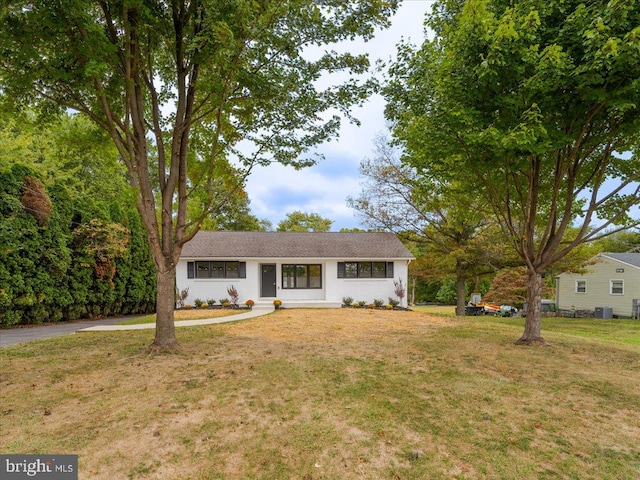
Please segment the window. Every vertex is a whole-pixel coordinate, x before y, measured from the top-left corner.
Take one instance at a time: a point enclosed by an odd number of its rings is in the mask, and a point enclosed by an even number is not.
[[[393,262],[338,262],[338,278],[394,278],[394,266]]]
[[[370,278],[372,275],[372,263],[368,262],[360,262],[358,265],[358,277],[361,278]]]
[[[344,277],[347,278],[358,278],[358,263],[356,262],[345,262],[343,263],[344,267]]]
[[[611,280],[610,283],[610,294],[613,295],[624,295],[624,280]]]
[[[373,262],[373,277],[376,278],[386,278],[387,266],[386,262]],[[393,264],[391,264],[391,270],[393,270]]]
[[[320,264],[284,264],[282,267],[282,289],[317,289],[322,288],[322,269]]]
[[[576,283],[575,292],[578,293],[586,293],[587,289],[586,280],[577,280]]]
[[[209,278],[246,278],[246,263],[237,261],[199,261],[195,262],[187,262],[187,274],[188,278],[208,279]]]

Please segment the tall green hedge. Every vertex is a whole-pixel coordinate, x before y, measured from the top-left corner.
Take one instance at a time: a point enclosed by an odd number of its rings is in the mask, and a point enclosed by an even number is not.
[[[37,173],[25,166],[15,163],[11,168],[0,172],[0,326],[49,322],[101,316],[152,312],[155,306],[155,270],[147,247],[144,229],[133,206],[122,202],[105,203],[95,199],[73,197],[64,185],[54,183],[47,187],[37,178]]]

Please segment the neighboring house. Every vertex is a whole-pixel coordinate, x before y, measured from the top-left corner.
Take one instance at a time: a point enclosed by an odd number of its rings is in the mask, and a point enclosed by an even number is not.
[[[297,232],[245,232],[201,231],[183,247],[176,274],[177,290],[189,289],[186,303],[193,305],[196,298],[205,301],[212,299],[217,303],[220,299],[229,298],[226,288],[234,286],[238,292],[240,304],[250,298],[257,304],[272,304],[274,299],[282,300],[284,307],[341,307],[343,297],[352,297],[354,301],[372,302],[378,298],[387,303],[389,297],[395,298],[394,283],[401,280],[406,292],[409,263],[414,257],[394,234],[385,232],[335,232],[319,233]],[[400,306],[407,306],[406,293]]]
[[[593,265],[587,266],[588,272],[582,275],[566,272],[561,274],[557,277],[556,292],[556,302],[559,310],[589,310],[594,311],[596,317],[608,318],[607,312],[617,317],[631,317],[638,318],[640,301],[640,253],[603,253],[595,256]],[[603,312],[605,317],[600,317]]]

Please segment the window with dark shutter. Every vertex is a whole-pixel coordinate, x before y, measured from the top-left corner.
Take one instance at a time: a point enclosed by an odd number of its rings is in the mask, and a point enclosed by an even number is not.
[[[195,263],[193,262],[187,262],[187,274],[188,278],[194,278],[195,276]]]
[[[340,278],[394,278],[394,262],[338,262],[337,267],[337,277]]]
[[[201,279],[210,278],[246,278],[246,262],[232,261],[200,261],[196,262],[187,262],[187,272],[188,278],[197,278]]]

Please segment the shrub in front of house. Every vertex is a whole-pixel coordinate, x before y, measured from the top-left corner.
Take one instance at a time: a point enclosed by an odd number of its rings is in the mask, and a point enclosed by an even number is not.
[[[277,309],[281,307],[282,303],[282,301],[278,299],[275,299],[273,302],[275,308]]]
[[[194,304],[196,308],[200,308],[204,305],[204,301],[198,298],[197,297],[194,301]]]
[[[186,289],[180,290],[176,289],[176,299],[177,307],[180,308],[184,308],[185,306],[185,302],[189,292],[189,288],[184,288]]]
[[[400,302],[396,299],[391,297],[388,298],[389,302],[389,306],[390,304],[393,308],[394,307],[398,306]]]
[[[208,299],[206,302],[209,307],[213,307],[215,304],[215,300],[213,299]]]
[[[246,306],[250,309],[254,306],[255,302],[251,299],[249,299],[244,302]]]
[[[230,302],[228,298],[221,298],[223,299],[219,299],[219,303],[224,306],[225,304],[228,305],[230,304]]]
[[[368,303],[369,302],[363,301],[359,301],[356,303],[358,303],[360,307],[365,307]]]
[[[355,308],[359,308],[360,307],[360,303],[359,302],[355,302],[351,305]]]
[[[343,305],[348,306],[352,306],[353,302],[353,298],[351,297],[343,297],[342,299]]]
[[[232,285],[227,288],[227,292],[231,299],[231,304],[234,306],[238,306],[239,294],[235,286]]]
[[[375,307],[381,307],[385,304],[384,303],[382,299],[374,299],[373,304],[374,302]]]

